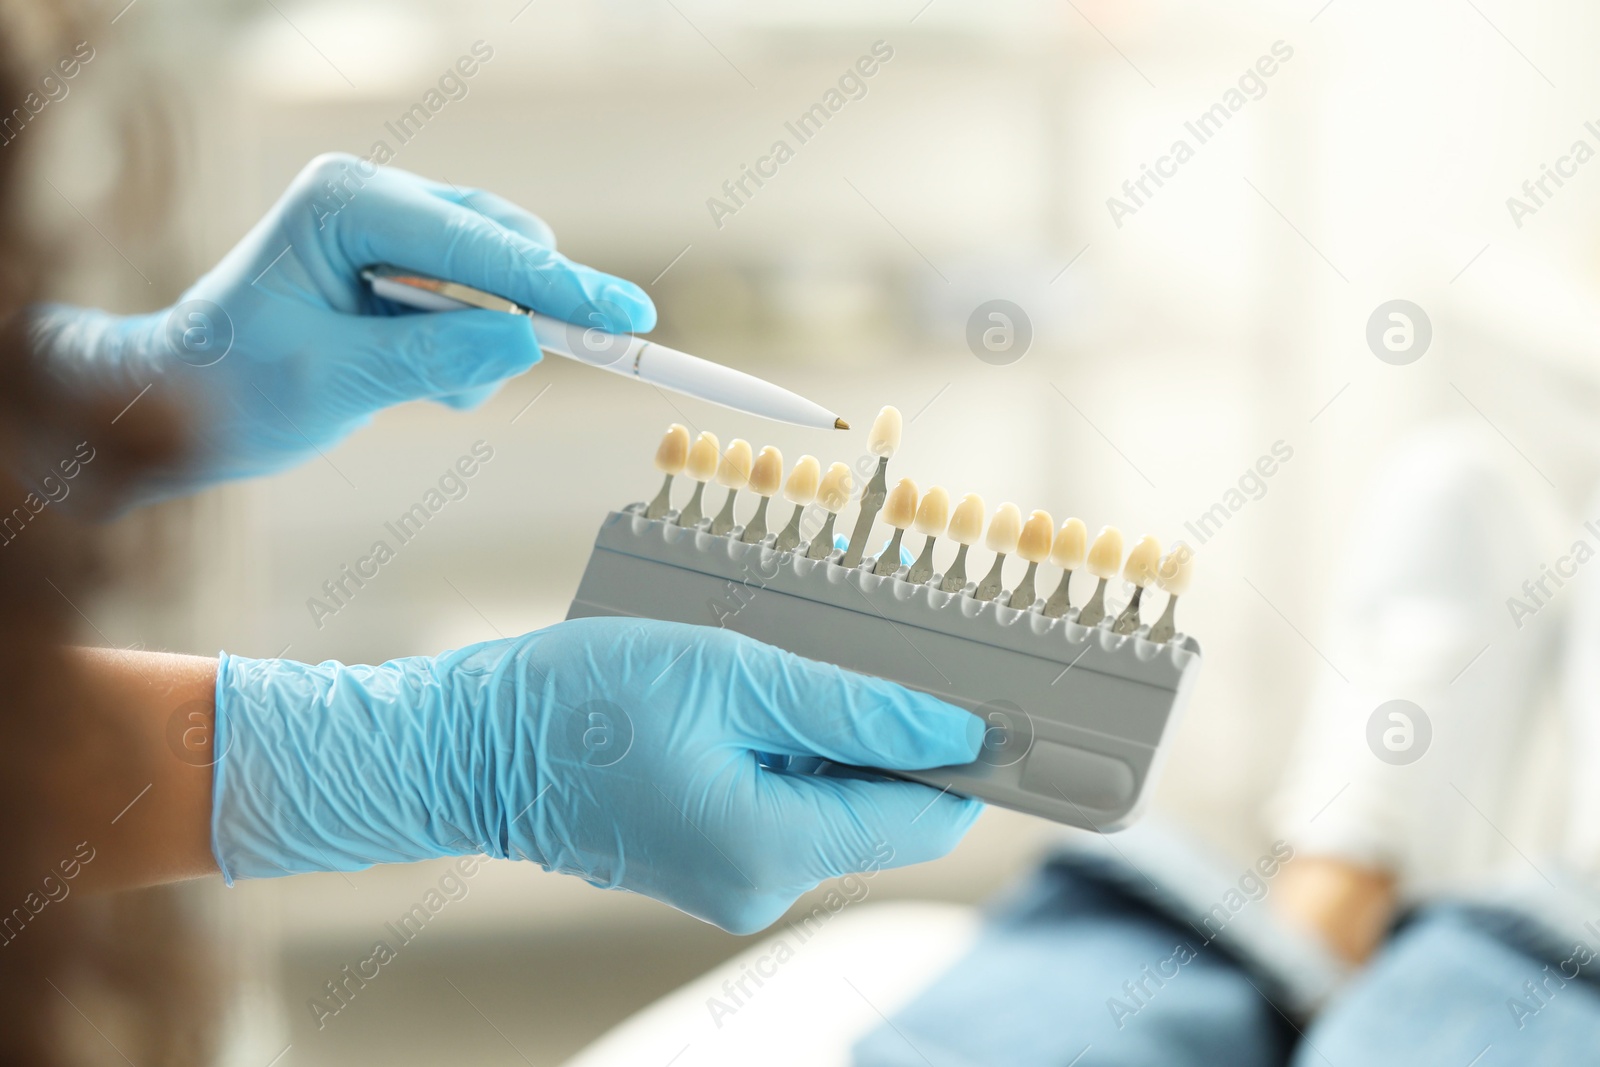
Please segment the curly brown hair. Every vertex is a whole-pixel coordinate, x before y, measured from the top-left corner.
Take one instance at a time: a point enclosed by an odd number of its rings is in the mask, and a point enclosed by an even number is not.
[[[130,1061],[141,1065],[208,1062],[217,997],[201,932],[170,889],[95,897],[79,878],[98,856],[119,848],[118,811],[99,810],[100,788],[74,791],[84,799],[59,804],[63,783],[112,783],[131,798],[150,780],[102,695],[94,695],[67,647],[83,622],[78,609],[109,577],[97,530],[76,521],[62,507],[39,507],[23,535],[0,543],[0,672],[7,690],[0,708],[0,929],[0,1065]],[[182,447],[169,414],[150,402],[117,418],[124,398],[69,395],[36,370],[26,342],[25,308],[40,293],[47,255],[22,218],[27,148],[38,138],[22,136],[0,145],[0,515],[27,506],[54,459],[73,456],[72,442],[93,440],[95,478],[119,480]],[[15,34],[0,35],[0,85],[0,116],[27,99]]]

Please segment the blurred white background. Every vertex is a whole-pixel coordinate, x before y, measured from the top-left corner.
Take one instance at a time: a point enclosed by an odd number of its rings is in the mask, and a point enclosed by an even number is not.
[[[1263,815],[1312,682],[1332,668],[1316,649],[1342,522],[1375,461],[1417,426],[1456,419],[1489,438],[1553,506],[1576,508],[1595,480],[1597,453],[1583,423],[1597,382],[1590,348],[1600,164],[1584,168],[1518,228],[1504,202],[1599,120],[1596,8],[1551,2],[1014,3],[938,0],[737,4],[726,0],[472,0],[458,3],[123,0],[82,17],[97,56],[39,131],[38,217],[58,237],[62,298],[131,311],[162,307],[233,245],[309,158],[332,149],[364,154],[478,40],[494,55],[397,155],[394,164],[442,180],[492,189],[541,213],[570,255],[644,284],[660,307],[662,340],[794,386],[863,425],[887,402],[911,419],[895,470],[919,480],[1176,540],[1280,440],[1294,455],[1206,544],[1182,620],[1207,651],[1205,676],[1177,739],[1155,806],[1223,848],[1253,857],[1269,833]],[[539,627],[561,619],[605,511],[654,492],[650,455],[668,421],[848,461],[862,441],[771,425],[558,362],[539,366],[474,413],[420,404],[389,412],[317,464],[128,519],[122,533],[132,553],[164,537],[171,548],[95,616],[112,641],[185,651],[376,662]],[[424,866],[201,891],[235,930],[250,994],[240,1015],[240,1062],[294,1044],[284,1063],[468,1058],[554,1064],[640,1004],[739,949],[740,941],[652,903],[497,863],[348,1009],[318,1032],[304,1003],[439,876]],[[1015,877],[1054,833],[1043,823],[992,810],[951,858],[875,879],[873,896],[980,900]],[[316,626],[306,602],[480,438],[495,459],[347,608]],[[706,204],[880,39],[894,58],[736,214],[716,225]],[[1114,221],[1106,201],[1155,160],[1279,41],[1293,56],[1135,213]],[[1372,310],[1395,297],[1416,301],[1432,317],[1432,348],[1409,367],[1381,363],[1364,340]],[[1006,367],[980,362],[964,341],[968,315],[993,297],[1020,304],[1035,331],[1027,356]]]

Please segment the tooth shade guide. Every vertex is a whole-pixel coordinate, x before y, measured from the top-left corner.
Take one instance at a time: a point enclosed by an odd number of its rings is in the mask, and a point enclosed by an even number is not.
[[[1086,605],[1081,609],[1077,620],[1080,625],[1091,627],[1097,625],[1106,618],[1105,598],[1108,582],[1108,578],[1100,577],[1095,591]]]
[[[674,423],[669,426],[658,446],[654,459],[655,468],[664,474],[662,485],[645,510],[646,517],[652,519],[664,518],[670,510],[671,489],[674,476],[682,472],[686,464],[690,445],[688,430],[683,425]]]
[[[1121,531],[1111,526],[1105,526],[1096,537],[1088,551],[1085,567],[1091,575],[1103,580],[1116,577],[1121,569],[1123,554],[1123,537]]]
[[[882,576],[893,575],[899,570],[900,562],[901,546],[905,531],[904,526],[897,526],[888,544],[878,558],[873,568],[873,573]]]
[[[1042,610],[1042,614],[1048,618],[1064,617],[1070,608],[1070,586],[1073,570],[1068,569],[1063,571],[1060,581],[1056,589],[1047,600]]]
[[[950,502],[948,491],[942,486],[932,486],[919,502],[914,522],[914,527],[916,531],[928,537],[942,536],[949,522]]]
[[[800,525],[807,505],[796,503],[793,508],[790,519],[782,531],[776,536],[773,547],[777,552],[792,552],[797,548],[800,542]]]
[[[687,462],[690,446],[690,438],[687,428],[680,424],[675,423],[670,425],[658,446],[654,462],[658,471],[670,475],[682,473]]]
[[[773,446],[765,446],[756,457],[752,465],[748,481],[749,489],[764,498],[770,497],[779,492],[783,476],[782,453]]]
[[[963,546],[970,545],[978,540],[983,530],[985,514],[983,499],[976,494],[967,494],[952,512],[947,532],[948,538]]]
[[[1038,565],[1038,561],[1029,561],[1027,569],[1023,578],[1018,584],[1008,601],[1008,606],[1017,610],[1026,610],[1031,608],[1036,597],[1035,580]]]
[[[826,559],[833,549],[834,530],[837,512],[848,503],[852,485],[852,481],[848,467],[842,463],[835,462],[831,465],[823,477],[817,493],[817,502],[827,511],[822,529],[812,539],[805,556],[810,559]]]
[[[1123,569],[1123,578],[1138,588],[1144,588],[1154,582],[1161,560],[1161,547],[1159,541],[1152,536],[1144,536],[1129,553]]]
[[[1003,566],[1007,557],[1007,553],[997,553],[989,571],[976,587],[973,593],[974,599],[983,602],[994,600],[1002,590]]]
[[[1081,569],[1085,565],[1088,548],[1088,538],[1086,525],[1079,518],[1069,518],[1056,533],[1050,556],[1050,562],[1066,571]]]
[[[821,530],[811,539],[805,558],[817,560],[826,559],[833,549],[834,531],[836,516],[836,512],[828,511]]]
[[[1153,643],[1162,644],[1170,641],[1176,636],[1175,615],[1176,606],[1179,599],[1179,595],[1169,595],[1166,606],[1160,618],[1151,627],[1146,638]]]
[[[747,543],[758,543],[765,538],[767,531],[766,521],[768,509],[770,502],[770,496],[763,495],[758,497],[757,508],[751,519],[746,525],[740,537],[741,541]]]
[[[1191,584],[1193,572],[1193,553],[1187,545],[1181,544],[1163,558],[1157,569],[1155,579],[1158,586],[1174,597],[1185,595]]]
[[[851,468],[835,462],[824,473],[814,457],[803,457],[785,479],[781,452],[767,445],[755,456],[747,442],[735,438],[718,458],[710,478],[696,478],[695,490],[677,521],[751,544],[769,544],[785,554],[804,546],[807,557],[860,567],[862,560],[850,558],[855,543],[833,533],[846,510],[858,530],[881,517],[890,530],[890,541],[864,565],[877,575],[917,584],[934,584],[947,593],[963,593],[982,603],[996,599],[1016,611],[1039,610],[1044,617],[1076,619],[1082,627],[1106,626],[1118,635],[1140,635],[1157,644],[1176,639],[1175,607],[1191,582],[1192,554],[1185,544],[1163,557],[1158,539],[1145,535],[1127,551],[1120,529],[1106,525],[1091,541],[1081,520],[1069,519],[1056,531],[1048,511],[1036,510],[1026,517],[1011,503],[1003,504],[987,517],[981,496],[969,493],[952,509],[947,491],[936,485],[920,497],[914,480],[902,477],[889,489],[876,477],[855,497]],[[631,512],[670,520],[671,468],[682,458],[685,475],[704,475],[716,434],[700,433],[682,454],[686,430],[674,423],[658,447],[657,466],[665,476],[656,502]],[[1083,608],[1074,611],[1070,596],[1072,574],[1081,568],[1097,578],[1095,590]],[[970,547],[980,539],[993,558],[985,578],[969,584],[966,571]],[[770,498],[781,492],[796,505],[784,530],[769,536]],[[716,519],[703,522],[703,487],[713,479],[730,490]],[[1154,624],[1141,623],[1144,590],[1153,586],[1167,592],[1164,612]],[[1121,578],[1133,587],[1132,597],[1114,619],[1107,608],[1110,581]],[[1047,562],[1062,568],[1058,586],[1047,599],[1039,600],[1039,565]],[[802,546],[798,530],[816,503],[825,511],[818,535]],[[937,575],[935,549],[942,535],[956,542],[955,557],[944,575]],[[739,525],[733,512],[740,489],[750,489],[757,497],[749,523]],[[898,441],[881,425],[882,432],[874,442],[880,475]],[[1003,589],[1005,563],[1014,554],[1027,566],[1013,590]],[[900,562],[911,558],[903,544],[908,529],[922,533],[921,553],[908,569]]]
[[[871,535],[873,524],[887,496],[886,471],[889,457],[885,455],[879,458],[874,472],[868,483],[862,490],[856,522],[840,562],[842,566],[853,567],[860,563]]]
[[[1156,643],[1166,643],[1176,637],[1175,612],[1178,599],[1186,593],[1191,583],[1193,571],[1193,554],[1187,545],[1180,545],[1162,560],[1156,575],[1156,584],[1168,593],[1168,600],[1161,617],[1152,625],[1147,639]]]
[[[1112,626],[1112,632],[1123,635],[1130,635],[1136,632],[1140,626],[1139,608],[1144,590],[1144,586],[1136,585],[1132,595],[1124,609],[1117,617]]]
[[[1013,504],[1008,502],[1000,505],[990,523],[985,542],[986,548],[1003,556],[1016,551],[1021,533],[1022,521],[1019,509]]]
[[[786,481],[783,492],[785,499],[799,507],[807,506],[815,501],[821,479],[821,470],[819,461],[811,455],[802,455]]]
[[[1036,564],[1046,561],[1049,557],[1053,543],[1054,523],[1049,513],[1041,510],[1034,510],[1023,524],[1014,552],[1021,558],[1031,564]]]
[[[919,503],[912,528],[924,536],[923,549],[908,571],[905,580],[913,584],[922,584],[928,582],[934,574],[933,550],[937,538],[943,534],[949,522],[950,503],[948,491],[942,486],[931,486]]]
[[[737,489],[729,489],[722,507],[718,514],[713,520],[709,528],[710,533],[720,536],[729,533],[736,526],[735,507]]]
[[[817,491],[817,500],[828,512],[836,514],[848,503],[853,486],[853,480],[846,464],[836,462],[831,465],[822,479]]]
[[[1034,716],[1039,735],[1086,756],[1076,764],[1115,770],[1119,778],[1074,782],[1041,766],[1037,757],[1072,757],[1049,745],[1035,745],[1028,758],[1003,768],[981,760],[961,767],[905,772],[932,786],[1092,829],[1121,829],[1138,811],[1175,734],[1171,726],[1190,692],[1201,658],[1198,644],[1186,635],[1166,645],[1152,645],[1143,637],[1108,639],[1109,635],[968,602],[933,589],[901,585],[897,577],[871,577],[834,566],[704,536],[688,537],[631,513],[612,513],[595,542],[596,549],[569,612],[572,617],[604,615],[705,623],[709,602],[737,612],[739,631],[800,656],[835,663],[914,688],[939,684],[929,659],[949,676],[939,695],[973,708],[1001,693]],[[728,595],[758,567],[765,591],[753,597]],[[927,660],[906,645],[904,633],[911,633]]]
[[[721,458],[720,444],[716,436],[708,432],[702,432],[695,440],[688,453],[685,470],[689,477],[699,482],[706,482],[714,477],[720,464]]]
[[[670,498],[673,474],[666,472],[661,486],[656,495],[646,507],[645,516],[651,519],[662,519],[670,510]]]
[[[969,546],[965,543],[958,542],[958,548],[956,556],[947,570],[944,578],[940,586],[941,591],[949,593],[958,593],[964,590],[966,582],[965,564]]]
[[[892,406],[884,406],[874,421],[869,432],[868,449],[872,455],[885,458],[893,456],[900,446],[903,429],[903,419],[898,409]]]
[[[930,534],[925,536],[922,551],[907,573],[905,580],[910,583],[919,585],[928,582],[934,574],[933,553],[934,547],[937,540],[936,536]]]
[[[895,529],[902,531],[911,526],[915,520],[918,507],[918,494],[915,482],[909,478],[902,478],[887,494],[882,513],[885,522]]]
[[[1050,562],[1064,571],[1056,589],[1047,600],[1041,613],[1049,618],[1065,617],[1070,607],[1070,586],[1073,572],[1085,566],[1088,545],[1087,528],[1081,519],[1073,517],[1066,520],[1056,533],[1050,554]]]
[[[753,461],[752,449],[748,442],[742,439],[733,439],[727,448],[717,469],[716,478],[719,485],[732,489],[742,489],[748,485]]]

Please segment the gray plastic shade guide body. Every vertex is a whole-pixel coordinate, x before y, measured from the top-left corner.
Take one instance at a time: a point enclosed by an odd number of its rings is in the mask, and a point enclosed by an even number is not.
[[[971,764],[893,774],[1080,828],[1109,833],[1133,823],[1147,799],[1173,728],[1197,677],[1201,659],[1199,645],[1186,634],[1162,645],[1145,640],[1146,628],[1127,636],[1113,634],[1107,625],[1085,629],[1073,620],[1006,606],[1006,596],[984,602],[938,589],[938,577],[922,586],[871,573],[872,558],[855,568],[840,567],[836,551],[820,561],[770,547],[738,541],[740,529],[725,537],[642,516],[643,504],[607,515],[567,617],[628,616],[728,628],[803,656],[920,689],[981,716],[988,727],[980,757]]]

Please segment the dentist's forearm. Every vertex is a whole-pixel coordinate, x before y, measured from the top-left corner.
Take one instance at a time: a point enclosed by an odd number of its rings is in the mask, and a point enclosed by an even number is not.
[[[216,874],[210,841],[213,720],[217,663],[215,659],[171,654],[98,649],[75,649],[69,653],[86,685],[87,696],[116,721],[113,736],[67,739],[83,746],[82,758],[67,763],[77,771],[57,786],[72,793],[46,801],[82,815],[80,833],[94,851],[94,861],[83,865],[79,886],[96,890],[124,889]]]

